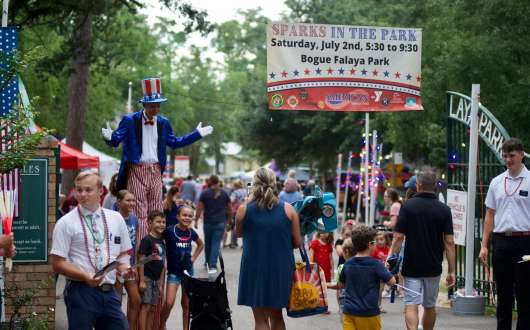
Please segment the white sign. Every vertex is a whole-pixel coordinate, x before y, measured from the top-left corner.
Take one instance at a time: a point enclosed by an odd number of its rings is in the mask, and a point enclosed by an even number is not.
[[[423,110],[420,93],[421,79],[421,57],[422,29],[410,28],[356,26],[276,22],[270,22],[267,27],[267,86],[269,109],[274,110],[347,111],[396,111]]]
[[[175,156],[174,167],[174,177],[179,177],[183,178],[189,176],[190,174],[190,160],[188,156],[184,156],[180,155],[182,156]]]
[[[454,236],[455,244],[465,246],[466,230],[466,224],[467,202],[467,192],[460,191],[449,189],[447,191],[447,204],[451,210],[452,216]]]
[[[393,153],[394,157],[394,164],[399,165],[403,164],[403,159],[402,152],[395,152]]]

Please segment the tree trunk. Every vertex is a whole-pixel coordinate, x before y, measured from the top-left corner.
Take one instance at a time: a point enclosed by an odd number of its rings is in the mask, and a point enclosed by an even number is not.
[[[87,110],[88,96],[89,62],[89,56],[91,47],[92,35],[92,14],[88,13],[79,15],[76,21],[76,30],[73,35],[73,50],[72,63],[68,87],[69,92],[68,101],[68,109],[66,139],[66,143],[77,149],[82,150],[82,146],[84,138],[85,122],[85,115]],[[63,176],[63,192],[68,193],[73,186],[73,180],[77,172],[74,170],[66,170]]]
[[[189,157],[190,155],[190,174],[196,176],[199,174],[199,170],[200,150],[200,145],[199,143],[195,143],[190,146]]]

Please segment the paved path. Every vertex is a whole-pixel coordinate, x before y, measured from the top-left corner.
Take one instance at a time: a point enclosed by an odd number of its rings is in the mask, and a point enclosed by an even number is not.
[[[231,249],[225,248],[223,252],[226,265],[227,278],[230,306],[233,312],[232,317],[235,330],[252,330],[254,325],[252,313],[250,308],[236,305],[240,257],[241,253],[241,249]],[[337,315],[338,308],[335,296],[335,291],[331,290],[328,293],[331,314],[308,317],[295,319],[285,316],[287,329],[298,330],[320,329],[323,330],[342,329],[338,314]],[[492,330],[496,328],[496,323],[494,318],[485,316],[481,317],[463,317],[453,315],[449,309],[445,308],[439,308],[437,320],[435,328],[440,330],[447,329],[469,329]],[[382,314],[382,322],[384,330],[397,330],[405,329],[403,318],[403,305],[401,299],[396,299],[396,303],[391,304],[385,299],[383,307],[388,313]],[[57,300],[56,317],[56,329],[67,330],[66,315],[63,299]],[[176,304],[167,325],[167,330],[182,330],[181,311],[180,306]],[[195,269],[200,277],[202,269]],[[62,283],[60,283],[57,288],[62,291]],[[177,302],[181,299],[177,297]]]

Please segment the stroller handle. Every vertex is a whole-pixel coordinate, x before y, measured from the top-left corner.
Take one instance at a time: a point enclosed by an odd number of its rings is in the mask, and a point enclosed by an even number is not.
[[[221,270],[223,273],[225,269],[224,266],[224,260],[222,256],[222,252],[220,250],[219,255],[219,260],[221,268]]]

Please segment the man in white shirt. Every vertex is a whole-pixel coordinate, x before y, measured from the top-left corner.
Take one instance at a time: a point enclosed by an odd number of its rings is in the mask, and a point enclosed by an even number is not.
[[[530,173],[523,163],[524,155],[523,143],[518,139],[512,138],[503,143],[502,152],[507,170],[493,179],[490,184],[485,203],[487,209],[479,258],[488,267],[488,254],[491,240],[493,243],[493,251],[492,260],[497,292],[497,330],[511,330],[513,304],[516,297],[518,314],[517,330],[530,329],[530,262],[519,263],[524,255],[530,255]]]
[[[195,181],[194,183],[193,178],[190,174],[182,184],[181,183],[180,190],[180,194],[181,198],[185,201],[189,201],[190,203],[194,203],[195,199],[195,189],[196,191],[195,185]]]
[[[117,271],[124,275],[129,275],[130,269],[130,253],[132,248],[127,227],[123,218],[118,212],[101,208],[99,202],[99,198],[102,188],[101,178],[94,172],[82,172],[75,178],[75,194],[79,205],[61,218],[54,228],[52,248],[50,252],[53,270],[67,278],[67,282],[64,293],[68,319],[69,329],[83,330],[100,329],[128,329],[127,321],[121,309],[121,301],[113,287],[116,279],[116,269],[103,275],[95,276],[96,273],[112,262],[117,261]]]

